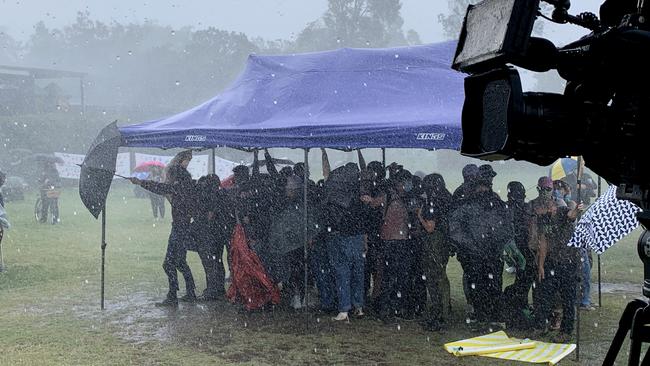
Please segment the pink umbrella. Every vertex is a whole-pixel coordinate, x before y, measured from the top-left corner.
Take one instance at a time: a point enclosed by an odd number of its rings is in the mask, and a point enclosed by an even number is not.
[[[142,172],[146,171],[152,167],[158,167],[165,168],[165,164],[159,161],[146,161],[137,165],[134,170],[136,172]]]

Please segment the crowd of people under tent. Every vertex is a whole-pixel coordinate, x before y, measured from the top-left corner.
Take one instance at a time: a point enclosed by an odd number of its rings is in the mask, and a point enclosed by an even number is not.
[[[226,189],[217,175],[211,173],[195,181],[186,169],[193,155],[189,150],[176,155],[157,181],[131,178],[131,182],[154,194],[164,196],[171,204],[172,226],[163,266],[169,281],[169,292],[159,306],[176,306],[179,301],[218,301],[226,298],[250,310],[288,308],[299,309],[308,305],[305,298],[311,292],[317,293],[316,311],[331,314],[333,321],[350,322],[351,318],[371,316],[389,323],[397,321],[418,321],[429,331],[443,330],[451,325],[450,283],[446,271],[449,258],[455,255],[462,268],[463,291],[467,302],[467,324],[475,330],[510,328],[545,332],[556,329],[558,341],[567,341],[572,336],[576,309],[593,310],[590,300],[590,275],[591,255],[587,250],[567,246],[577,218],[595,195],[595,185],[588,175],[583,176],[580,201],[576,196],[577,178],[573,172],[560,181],[541,176],[536,185],[537,196],[527,201],[525,185],[516,181],[508,182],[506,202],[492,188],[496,173],[490,165],[467,164],[462,171],[464,181],[452,194],[441,174],[415,175],[396,163],[366,162],[358,150],[358,163],[349,163],[331,170],[326,149],[322,149],[324,179],[315,182],[305,177],[305,165],[300,163],[277,170],[268,151],[264,152],[267,173],[260,173],[257,150],[252,167],[241,165],[234,167],[232,184]],[[188,250],[197,251],[205,270],[206,290],[197,297],[194,278],[185,258]],[[178,299],[178,271],[185,278],[185,295]],[[514,282],[504,289],[503,271],[514,274]],[[225,247],[230,277],[226,278],[223,255]]]

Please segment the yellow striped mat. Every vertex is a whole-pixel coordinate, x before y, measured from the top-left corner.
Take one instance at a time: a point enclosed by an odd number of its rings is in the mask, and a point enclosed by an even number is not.
[[[504,331],[500,331],[491,334],[444,344],[445,349],[450,353],[459,357],[473,355],[502,359],[535,363],[546,363],[550,365],[555,365],[562,359],[571,353],[576,348],[575,344],[559,344],[509,338]]]

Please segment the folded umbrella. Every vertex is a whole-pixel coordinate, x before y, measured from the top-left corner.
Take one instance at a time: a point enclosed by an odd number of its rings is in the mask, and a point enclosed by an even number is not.
[[[115,121],[104,128],[93,142],[87,153],[81,166],[79,189],[80,198],[86,207],[95,218],[98,218],[99,214],[105,206],[107,195],[115,172],[118,149],[122,142],[122,138]]]

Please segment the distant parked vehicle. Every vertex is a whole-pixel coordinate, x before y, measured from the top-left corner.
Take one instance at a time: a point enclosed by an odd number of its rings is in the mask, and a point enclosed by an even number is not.
[[[23,178],[15,176],[8,176],[5,184],[0,189],[5,201],[21,201],[25,199],[24,195],[25,191],[30,187]]]

